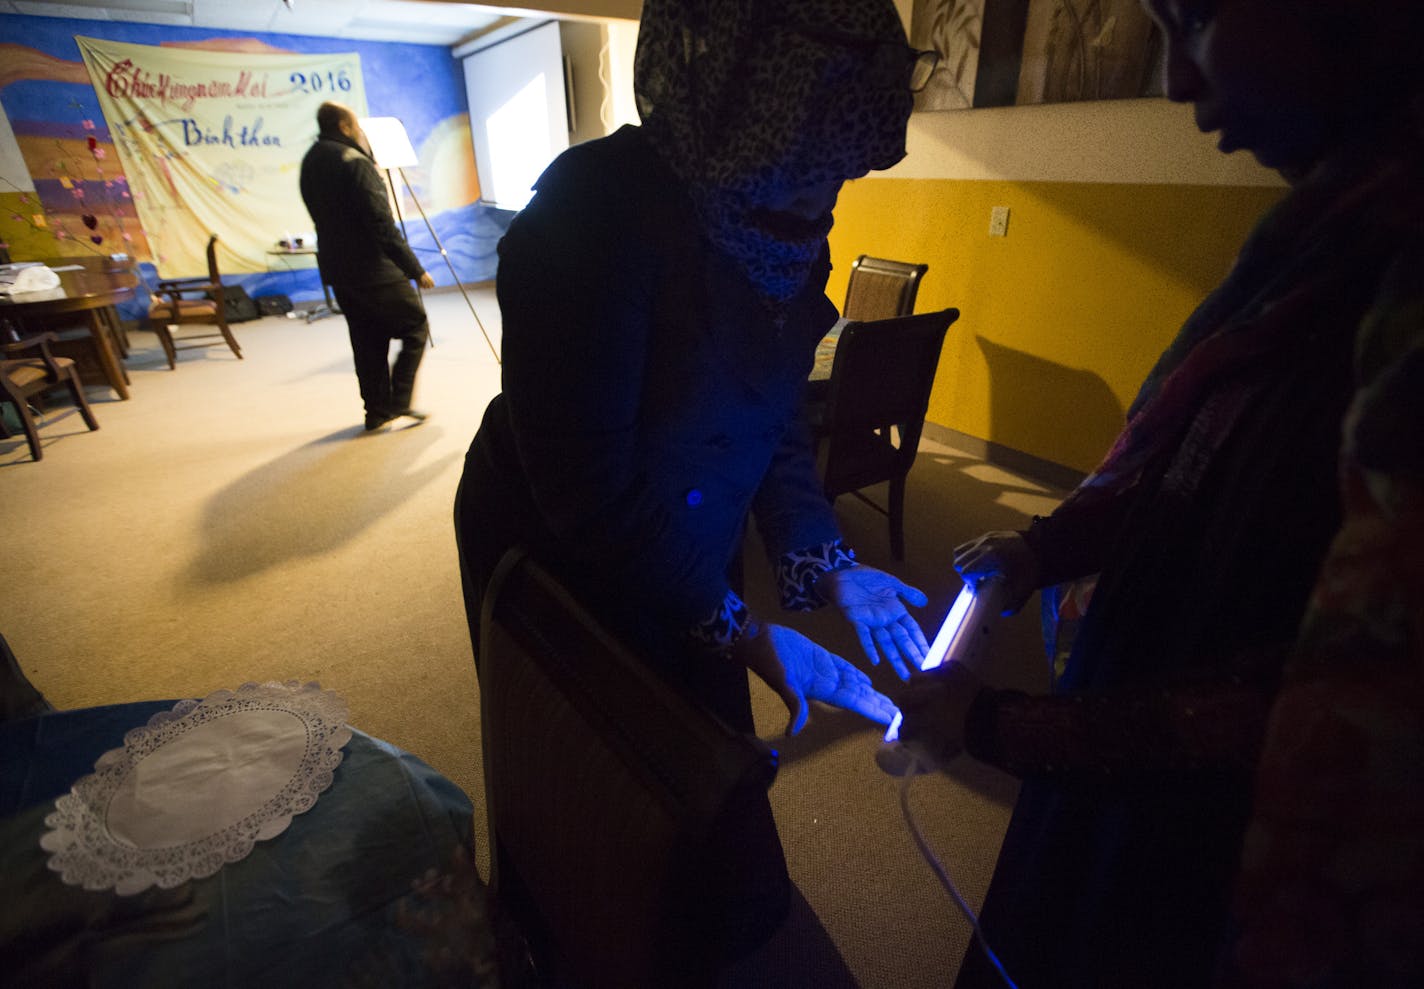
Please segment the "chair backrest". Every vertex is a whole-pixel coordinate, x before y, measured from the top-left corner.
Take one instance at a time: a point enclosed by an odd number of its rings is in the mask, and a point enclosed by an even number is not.
[[[828,431],[903,424],[924,419],[946,330],[960,316],[957,308],[937,312],[865,322],[852,321],[844,325],[837,342],[826,398],[825,424]]]
[[[815,432],[829,441],[823,478],[828,491],[848,491],[908,470],[919,441],[946,331],[960,314],[952,308],[936,312],[868,322],[849,322],[842,329],[836,348],[825,403]],[[887,442],[882,436],[870,444],[871,432],[897,426],[900,436],[896,462],[886,466]],[[876,475],[867,481],[858,454],[873,451],[878,464],[869,465]]]
[[[212,283],[217,284],[222,281],[217,262],[217,246],[219,238],[217,234],[212,234],[207,245],[206,254],[209,277]]]
[[[925,264],[912,264],[862,255],[853,260],[842,317],[849,320],[870,321],[912,314],[920,281],[929,267]]]
[[[776,769],[776,754],[756,739],[738,734],[687,699],[603,629],[553,576],[516,548],[502,559],[482,600],[479,666],[486,795],[491,837],[492,888],[578,985],[591,988],[710,984],[719,954],[735,953],[738,939],[762,934],[739,929],[738,905],[719,893],[737,885],[756,864],[726,860],[724,844],[749,800],[763,800]]]

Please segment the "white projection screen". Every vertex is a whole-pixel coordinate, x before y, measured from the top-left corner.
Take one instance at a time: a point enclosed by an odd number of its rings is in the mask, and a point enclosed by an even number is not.
[[[551,160],[568,147],[568,118],[560,34],[557,22],[549,21],[467,56],[463,62],[473,141],[482,201],[502,209],[520,210],[532,196],[531,186]]]

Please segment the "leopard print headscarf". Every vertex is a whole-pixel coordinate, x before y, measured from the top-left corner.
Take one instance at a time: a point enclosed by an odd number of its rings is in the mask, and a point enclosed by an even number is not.
[[[757,209],[779,191],[848,180],[893,165],[905,155],[905,130],[912,104],[909,82],[912,60],[898,13],[890,0],[645,0],[635,60],[635,92],[644,129],[661,157],[688,188],[711,243],[738,264],[772,305],[788,300],[801,289],[832,225],[829,211],[815,223],[770,229]]]

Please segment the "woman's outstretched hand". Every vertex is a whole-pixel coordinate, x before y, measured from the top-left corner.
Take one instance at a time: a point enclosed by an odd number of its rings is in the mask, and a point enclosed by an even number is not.
[[[823,573],[816,586],[855,628],[863,650],[873,665],[878,664],[883,654],[903,681],[909,678],[911,668],[918,670],[929,648],[925,635],[917,622],[907,612],[905,603],[921,608],[929,601],[924,593],[887,573],[867,566],[857,566]]]
[[[976,583],[991,578],[1003,579],[1005,592],[1003,615],[1015,614],[1021,609],[1038,585],[1039,571],[1038,560],[1024,537],[1017,531],[991,531],[958,546],[954,549],[953,566],[967,581]]]
[[[733,647],[733,656],[758,676],[781,697],[790,712],[786,734],[794,735],[803,728],[809,717],[809,701],[817,701],[854,712],[882,725],[888,724],[896,712],[896,707],[888,698],[874,689],[865,673],[793,629],[775,624],[761,623],[749,629]]]

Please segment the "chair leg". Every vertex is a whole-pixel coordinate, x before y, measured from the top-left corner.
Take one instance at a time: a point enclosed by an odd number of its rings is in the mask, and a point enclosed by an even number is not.
[[[171,369],[176,369],[176,350],[171,332],[167,324],[155,321],[152,325],[161,345]]]
[[[218,328],[222,336],[231,350],[239,359],[243,359],[241,349],[231,332],[225,320],[218,323]]]
[[[68,370],[68,379],[67,384],[76,407],[90,431],[98,430],[99,426],[85,395],[76,369],[71,366]]]
[[[26,401],[21,400],[15,404],[25,433],[32,456],[35,461],[40,461],[44,455],[36,424]]]
[[[904,562],[904,552],[903,513],[905,486],[905,476],[899,476],[889,481],[888,502],[888,513],[892,557],[898,562]]]

